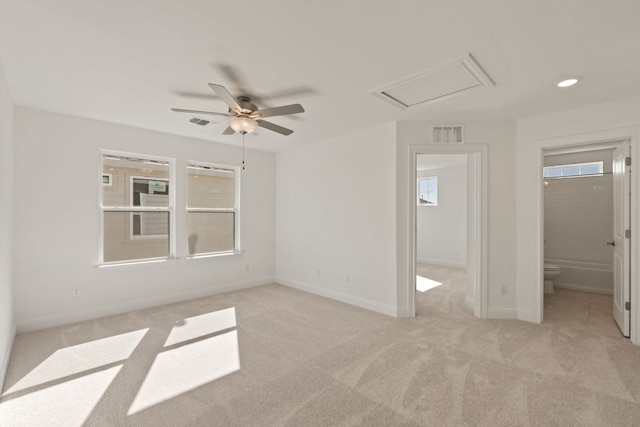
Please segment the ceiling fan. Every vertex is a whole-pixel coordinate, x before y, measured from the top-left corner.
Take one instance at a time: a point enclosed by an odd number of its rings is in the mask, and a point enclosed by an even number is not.
[[[305,111],[303,107],[299,104],[293,104],[284,106],[261,109],[251,102],[250,96],[239,96],[235,99],[224,86],[215,84],[209,83],[209,87],[215,92],[218,97],[228,104],[229,108],[228,113],[172,108],[171,111],[186,113],[224,116],[229,118],[229,123],[227,128],[223,132],[224,135],[229,135],[237,132],[243,135],[255,131],[258,126],[281,134],[286,136],[292,134],[293,130],[278,125],[268,121],[263,120],[263,118],[301,113]]]

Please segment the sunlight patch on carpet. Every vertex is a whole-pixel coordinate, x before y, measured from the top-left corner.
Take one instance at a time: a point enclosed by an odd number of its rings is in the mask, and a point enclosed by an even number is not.
[[[48,383],[53,382],[87,371],[98,368],[128,359],[149,329],[141,329],[130,332],[59,349],[32,370],[24,377],[6,391],[3,395],[9,394],[32,387],[44,386]]]
[[[0,403],[0,424],[7,426],[17,426],[21,425],[30,426],[80,426],[84,424],[122,367],[119,365],[74,379],[65,381],[55,385],[43,388],[15,398]]]
[[[416,290],[420,291],[421,292],[425,292],[438,286],[442,285],[444,283],[423,277],[418,275],[417,277],[416,275]]]
[[[127,415],[132,415],[136,413],[182,394],[239,370],[240,364],[237,331],[233,330],[207,339],[182,346],[158,354],[129,410]]]

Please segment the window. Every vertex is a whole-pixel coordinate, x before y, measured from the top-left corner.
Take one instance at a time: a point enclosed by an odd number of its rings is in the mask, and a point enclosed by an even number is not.
[[[170,183],[172,179],[170,161],[149,156],[102,153],[102,175],[110,175],[110,185],[102,185],[101,210],[102,233],[101,258],[102,263],[115,263],[157,259],[165,259],[170,256],[171,230],[170,222],[173,214],[173,196]]]
[[[602,175],[603,173],[603,161],[599,161],[597,162],[582,163],[574,164],[570,164],[551,166],[544,167],[543,172],[543,178],[559,178]]]
[[[239,204],[237,174],[237,170],[233,167],[190,163],[187,167],[187,211],[188,233],[188,256],[195,256],[233,252],[239,249],[239,243],[237,227],[239,220]]]
[[[424,178],[418,178],[418,185],[417,204],[420,206],[437,206],[437,177],[426,177]]]

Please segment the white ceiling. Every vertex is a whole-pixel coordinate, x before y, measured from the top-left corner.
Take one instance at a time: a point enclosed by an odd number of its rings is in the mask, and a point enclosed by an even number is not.
[[[275,117],[269,120],[296,131],[287,137],[264,130],[247,137],[247,146],[274,152],[394,120],[470,120],[518,118],[640,95],[640,1],[628,0],[430,0],[377,1],[371,0],[284,0],[262,1],[192,0],[0,0],[0,52],[14,104],[238,145],[240,135],[222,136],[226,124],[202,127],[187,122],[193,116],[171,112],[170,107],[225,111],[227,106],[213,95],[206,83],[223,84],[235,95],[247,92],[267,98],[257,104],[260,108],[300,102],[307,111],[294,117]],[[493,87],[478,87],[451,98],[404,112],[368,94],[370,90],[456,59],[470,52],[497,84]],[[562,90],[553,87],[558,78],[575,74],[585,77],[579,86]],[[246,87],[235,86],[224,66],[234,69]]]

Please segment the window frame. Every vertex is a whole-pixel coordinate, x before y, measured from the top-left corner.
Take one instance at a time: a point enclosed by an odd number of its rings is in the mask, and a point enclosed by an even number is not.
[[[576,163],[563,164],[546,166],[543,167],[543,173],[542,175],[544,180],[551,179],[580,178],[587,177],[602,176],[604,173],[604,161],[596,161]],[[598,165],[601,171],[597,173],[582,173],[581,167],[590,166],[593,165]],[[576,174],[568,175],[562,175],[564,168],[577,168],[579,169],[580,173]],[[560,170],[561,176],[546,176],[547,172],[553,169]]]
[[[438,206],[437,196],[438,186],[438,175],[432,176],[423,176],[417,178],[416,193],[416,202],[417,206],[426,207],[431,207]],[[420,185],[421,181],[427,181],[430,180],[434,180],[436,187],[436,203],[420,203]]]
[[[185,248],[186,259],[208,258],[238,254],[242,252],[240,227],[241,221],[240,197],[241,177],[241,168],[236,166],[192,160],[187,160],[185,166],[185,206],[186,218],[184,230],[187,237]],[[233,223],[234,231],[234,247],[232,251],[227,251],[203,253],[190,255],[188,246],[189,226],[189,222],[188,217],[190,212],[213,213],[234,213],[234,219]],[[189,207],[188,203],[189,185],[189,170],[190,166],[199,167],[228,170],[233,172],[233,208],[201,208]]]
[[[148,263],[152,263],[176,258],[176,217],[175,213],[176,187],[175,158],[164,157],[153,155],[111,150],[103,149],[99,149],[99,179],[98,196],[100,232],[98,259],[98,266],[107,266]],[[119,206],[104,206],[104,187],[103,182],[104,156],[126,157],[151,161],[166,162],[168,167],[169,203],[168,207]],[[132,214],[140,212],[168,212],[169,218],[168,252],[167,256],[113,261],[104,261],[104,255],[105,233],[105,212],[128,212]],[[159,238],[165,236],[150,236],[150,238]],[[136,240],[140,238],[146,238],[143,236],[135,236]],[[156,178],[154,180],[165,180]],[[129,185],[128,182],[123,185]]]

